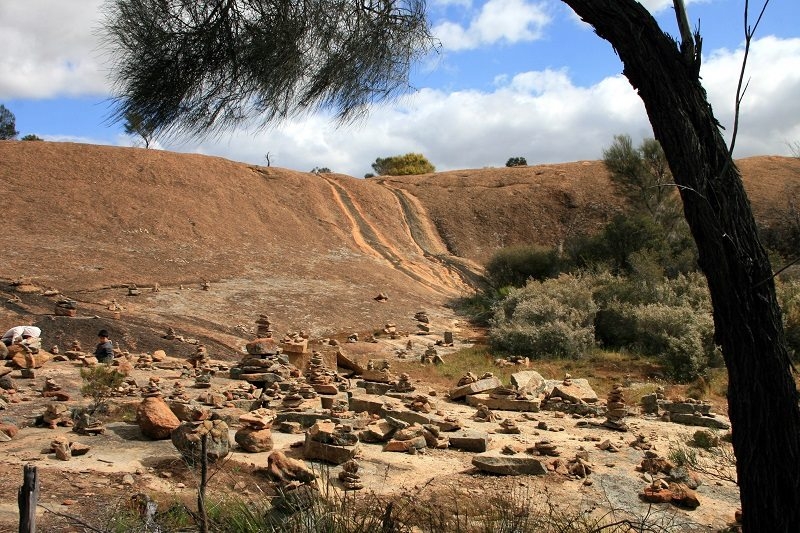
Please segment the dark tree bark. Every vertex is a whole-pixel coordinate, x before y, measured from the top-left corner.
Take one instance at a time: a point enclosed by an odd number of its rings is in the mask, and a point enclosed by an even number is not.
[[[757,235],[755,220],[739,174],[731,157],[699,79],[701,37],[688,35],[686,24],[681,24],[682,42],[678,43],[662,31],[647,10],[634,0],[563,0],[585,21],[592,25],[599,36],[611,43],[624,64],[624,73],[644,102],[656,139],[661,143],[683,201],[685,215],[697,245],[701,267],[707,279],[712,300],[717,343],[721,345],[729,376],[728,398],[745,531],[790,532],[800,529],[800,409],[774,288],[770,263]]]

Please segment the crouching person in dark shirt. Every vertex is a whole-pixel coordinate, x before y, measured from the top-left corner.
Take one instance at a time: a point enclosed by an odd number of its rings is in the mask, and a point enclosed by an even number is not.
[[[109,334],[107,330],[103,329],[98,332],[99,342],[96,347],[94,354],[98,362],[108,364],[112,362],[113,358],[113,343],[109,339]]]

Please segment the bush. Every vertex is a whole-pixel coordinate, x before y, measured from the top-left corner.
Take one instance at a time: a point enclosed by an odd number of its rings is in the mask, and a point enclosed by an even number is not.
[[[20,139],[23,141],[43,141],[43,139],[34,134],[27,134]]]
[[[528,162],[527,164],[526,158],[522,157],[512,157],[508,159],[506,163],[506,167],[527,166]]]
[[[558,275],[560,263],[556,249],[533,245],[521,245],[500,249],[492,256],[485,267],[487,279],[492,286],[497,288],[506,286],[523,287],[529,279],[541,280]]]
[[[592,298],[591,286],[582,276],[563,275],[556,279],[549,279],[541,282],[531,281],[523,288],[511,290],[508,296],[495,307],[490,338],[493,347],[516,354],[537,358],[544,357],[564,357],[577,358],[594,343],[594,318],[596,306]]]
[[[93,402],[90,412],[102,411],[106,408],[108,400],[110,399],[116,389],[121,386],[125,376],[121,373],[110,367],[104,364],[100,364],[93,367],[83,368],[80,371],[80,375],[83,380],[83,385],[81,389],[82,394],[91,398]]]
[[[800,357],[800,280],[794,280],[785,281],[776,280],[776,292],[782,311],[782,316],[787,346],[791,356],[796,360]]]
[[[670,306],[662,304],[649,304],[636,308],[636,344],[644,354],[661,357],[670,378],[679,382],[688,382],[696,379],[707,366],[714,349],[713,338],[713,320],[711,314],[693,309],[688,306]]]
[[[401,175],[417,175],[435,172],[435,167],[427,159],[424,155],[416,153],[408,153],[404,155],[394,156],[383,158],[377,158],[372,167],[377,175],[390,175],[394,176]]]

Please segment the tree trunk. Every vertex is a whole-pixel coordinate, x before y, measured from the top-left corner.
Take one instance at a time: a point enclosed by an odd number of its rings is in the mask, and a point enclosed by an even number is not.
[[[23,471],[23,484],[18,490],[18,502],[20,519],[19,522],[19,533],[35,533],[36,529],[36,509],[38,504],[39,488],[39,484],[37,472],[37,467],[30,464],[25,464]]]
[[[647,10],[634,0],[563,0],[585,21],[594,27],[598,35],[611,43],[624,64],[624,73],[644,102],[656,139],[661,143],[683,201],[685,215],[698,248],[700,265],[707,279],[712,300],[717,344],[721,345],[729,376],[728,398],[745,531],[795,532],[800,524],[800,408],[785,341],[769,260],[758,238],[755,221],[739,173],[730,156],[699,79],[699,35],[691,42],[679,44],[661,30]]]

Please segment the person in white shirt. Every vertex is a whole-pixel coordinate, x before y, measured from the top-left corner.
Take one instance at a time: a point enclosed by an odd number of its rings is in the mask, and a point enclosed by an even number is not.
[[[7,347],[16,342],[30,338],[40,338],[41,334],[41,329],[34,326],[17,326],[8,330],[2,337],[2,341]]]

